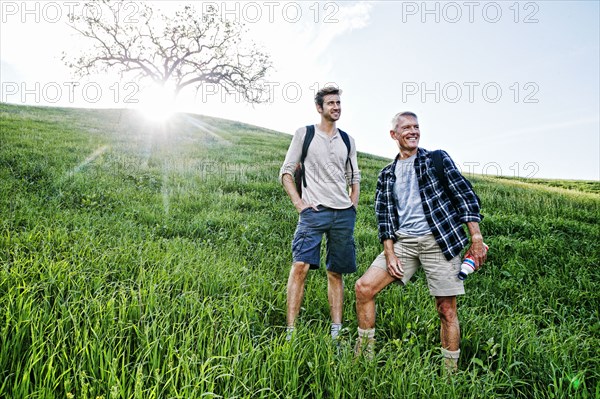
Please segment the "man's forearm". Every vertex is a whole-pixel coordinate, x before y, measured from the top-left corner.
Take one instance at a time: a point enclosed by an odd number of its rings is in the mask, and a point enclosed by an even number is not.
[[[293,177],[289,173],[284,173],[282,177],[282,183],[286,192],[290,198],[294,206],[295,206],[298,210],[302,200],[297,190]]]
[[[479,227],[479,223],[477,222],[466,222],[467,225],[471,239],[471,242],[483,242],[483,238]]]
[[[352,203],[356,208],[358,205],[359,198],[360,192],[360,187],[359,183],[356,183],[351,185],[350,190],[350,198],[352,202]]]
[[[384,253],[387,254],[394,254],[394,240],[390,239],[387,239],[383,241]]]
[[[486,250],[484,246],[483,239],[481,232],[480,233],[479,223],[475,222],[467,222],[467,226],[471,237],[471,245],[469,246],[468,253],[473,256],[476,264],[476,268],[480,267],[484,263],[486,259]]]

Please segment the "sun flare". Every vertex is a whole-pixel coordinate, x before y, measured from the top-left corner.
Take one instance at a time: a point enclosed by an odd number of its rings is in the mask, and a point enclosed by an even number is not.
[[[147,119],[154,122],[164,122],[170,118],[175,112],[174,96],[172,91],[161,85],[154,85],[141,92],[142,96],[139,105],[139,110],[143,115]]]

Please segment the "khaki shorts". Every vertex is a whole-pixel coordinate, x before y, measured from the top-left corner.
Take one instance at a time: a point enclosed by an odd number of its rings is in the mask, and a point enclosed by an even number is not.
[[[432,233],[428,235],[417,237],[398,235],[394,248],[395,254],[399,258],[404,270],[404,277],[398,283],[406,285],[417,270],[422,264],[425,274],[431,296],[449,296],[464,295],[464,290],[463,281],[458,278],[458,274],[460,270],[461,259],[458,255],[450,261],[447,261],[435,239]],[[371,266],[387,270],[386,260],[383,251],[373,262]]]

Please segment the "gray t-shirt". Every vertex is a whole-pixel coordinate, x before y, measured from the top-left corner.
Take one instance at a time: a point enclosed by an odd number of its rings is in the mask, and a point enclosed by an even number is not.
[[[395,233],[410,236],[421,236],[432,233],[428,224],[424,213],[420,195],[418,183],[414,167],[414,162],[416,158],[416,154],[405,160],[399,159],[397,160],[395,172],[396,178],[394,185],[394,194],[396,198],[398,218],[399,218],[399,230]]]

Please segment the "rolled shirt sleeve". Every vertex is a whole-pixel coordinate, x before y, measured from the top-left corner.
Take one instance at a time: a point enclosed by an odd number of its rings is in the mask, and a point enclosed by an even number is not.
[[[358,166],[357,158],[357,154],[356,147],[354,139],[350,136],[351,150],[349,156],[350,161],[346,168],[346,180],[348,185],[359,184],[361,180],[361,172]]]
[[[284,174],[289,174],[293,176],[297,165],[300,161],[301,157],[303,141],[306,134],[306,126],[301,128],[297,129],[293,136],[292,140],[287,152],[283,165],[281,166],[278,178],[280,183],[282,183],[282,179]]]
[[[477,197],[472,187],[461,173],[449,155],[444,151],[442,151],[442,157],[444,164],[449,187],[454,195],[454,205],[459,216],[461,223],[474,222],[481,222],[482,216],[480,213],[480,205]]]

